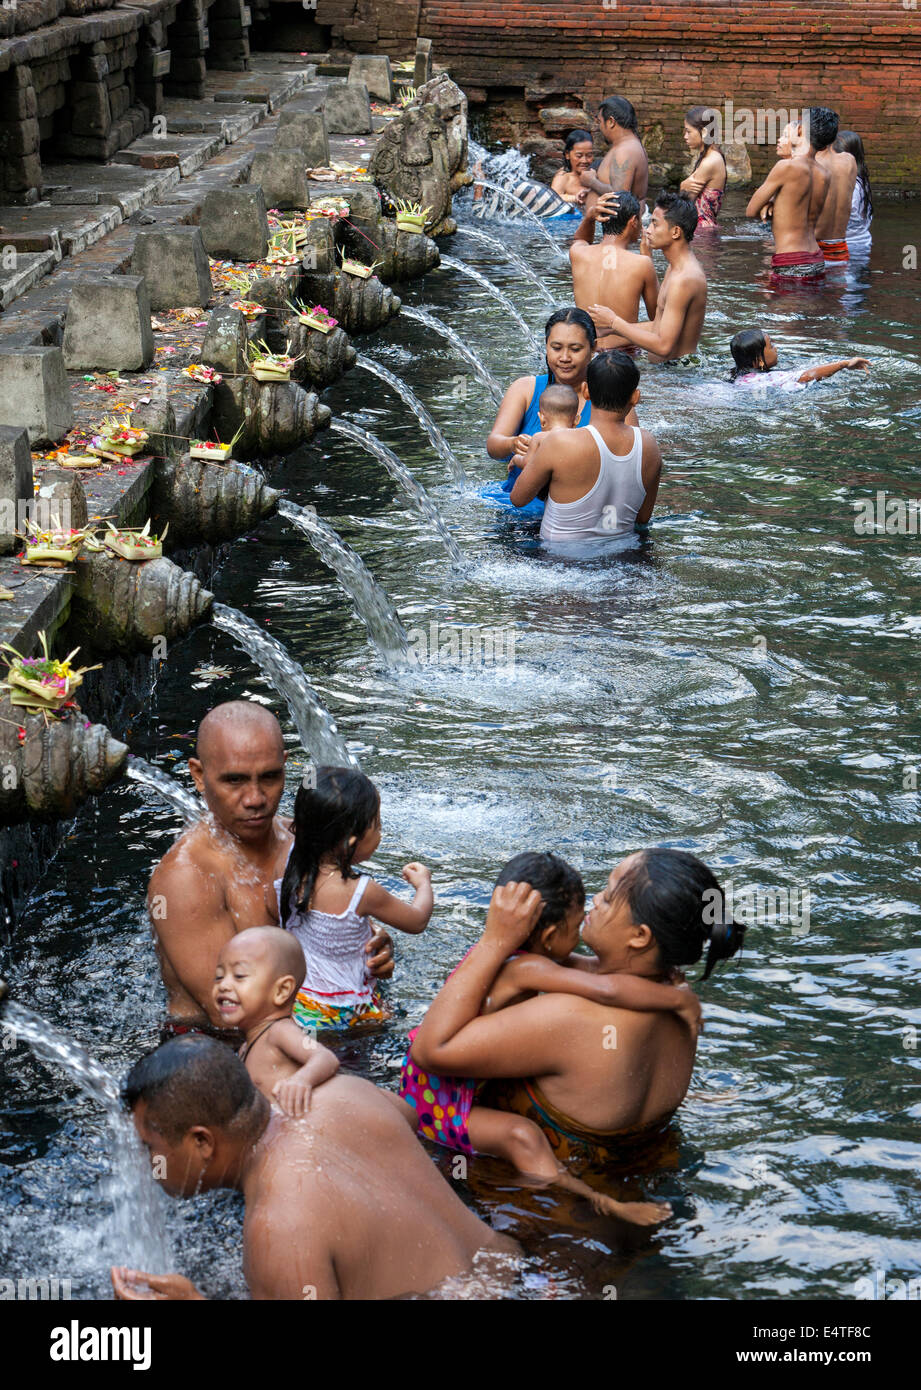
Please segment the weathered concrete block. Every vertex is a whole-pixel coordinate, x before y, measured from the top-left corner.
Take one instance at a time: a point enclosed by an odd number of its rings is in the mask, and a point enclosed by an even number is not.
[[[201,350],[201,362],[230,375],[237,375],[247,371],[247,323],[241,312],[223,304],[212,313]]]
[[[357,135],[369,133],[372,129],[370,103],[367,86],[363,83],[347,81],[330,87],[323,106],[327,129],[330,134],[340,134]]]
[[[44,347],[0,348],[0,424],[27,429],[31,444],[58,443],[74,424],[74,412],[61,349],[55,346]]]
[[[86,279],[76,283],[68,304],[63,341],[64,363],[69,370],[140,370],[147,367],[153,359],[155,350],[151,321],[150,303],[145,279],[135,275],[117,275]]]
[[[166,230],[139,232],[135,240],[131,266],[132,274],[143,277],[147,285],[151,309],[156,310],[195,306],[204,307],[213,295],[209,264],[200,227],[177,227]]]
[[[428,38],[418,38],[416,46],[413,84],[417,89],[432,78],[432,40]]]
[[[61,468],[48,468],[42,473],[39,487],[33,498],[29,511],[37,526],[43,529],[79,529],[88,523],[88,509],[86,495],[78,474]]]
[[[206,197],[201,212],[201,228],[204,245],[209,256],[248,262],[262,259],[267,253],[269,231],[263,190],[257,183],[212,190]]]
[[[29,438],[26,428],[4,425],[0,429],[0,554],[8,554],[17,549],[20,543],[15,535],[23,509],[31,504],[33,496],[33,473]]]
[[[379,190],[371,185],[356,185],[348,189],[349,213],[349,221],[354,225],[367,231],[377,227],[381,219],[381,199]]]
[[[362,83],[366,86],[370,96],[389,103],[393,98],[393,76],[389,57],[385,55],[364,55],[358,54],[352,60],[348,78],[348,83]]]
[[[303,157],[306,167],[313,168],[329,166],[330,156],[327,123],[322,112],[303,112],[283,110],[276,133],[275,149],[296,149]]]
[[[274,148],[256,155],[251,170],[251,180],[262,186],[267,206],[278,209],[308,209],[310,200],[305,158],[299,149]]]

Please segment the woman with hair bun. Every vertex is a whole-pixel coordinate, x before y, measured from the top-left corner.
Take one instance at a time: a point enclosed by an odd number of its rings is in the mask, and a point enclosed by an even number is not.
[[[542,908],[540,894],[521,882],[495,889],[483,934],[431,1005],[412,1046],[415,1059],[428,1070],[491,1080],[479,1103],[527,1116],[544,1130],[558,1158],[600,1164],[621,1161],[664,1131],[687,1092],[695,1060],[697,1031],[673,1014],[633,1012],[562,994],[544,994],[482,1017],[479,1013],[505,960],[526,941]],[[746,929],[726,916],[724,891],[710,869],[692,853],[657,847],[630,855],[612,870],[603,891],[595,896],[583,925],[582,940],[595,956],[571,955],[570,965],[602,974],[621,973],[656,981],[675,981],[677,970],[706,958],[701,981],[708,979],[716,964],[739,952]]]

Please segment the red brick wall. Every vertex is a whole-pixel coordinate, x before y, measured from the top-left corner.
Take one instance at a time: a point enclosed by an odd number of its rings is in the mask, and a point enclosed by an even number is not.
[[[921,191],[921,143],[917,138],[921,93],[921,0],[719,0],[621,0],[610,9],[600,0],[331,0],[318,0],[317,22],[331,27],[333,41],[364,51],[389,51],[393,57],[410,56],[416,33],[432,38],[434,61],[448,65],[455,79],[490,110],[503,106],[508,134],[540,134],[537,109],[582,98],[592,111],[610,91],[626,95],[636,106],[644,133],[651,136],[654,158],[681,160],[682,113],[693,104],[723,105],[730,97],[737,110],[828,105],[863,136],[875,186]],[[749,149],[756,177],[770,164],[773,149],[756,146]]]

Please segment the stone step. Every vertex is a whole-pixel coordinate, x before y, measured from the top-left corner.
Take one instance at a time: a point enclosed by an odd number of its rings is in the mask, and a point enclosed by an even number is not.
[[[147,170],[158,170],[177,168],[184,179],[201,168],[212,158],[223,149],[226,142],[223,133],[200,136],[185,136],[171,132],[167,138],[161,138],[151,135],[142,136],[114,155],[113,162],[137,167]]]
[[[0,259],[0,309],[6,310],[12,302],[34,286],[37,282],[50,272],[60,259],[53,249],[44,251],[29,253],[16,252],[14,266],[8,269],[3,268],[3,261]]]

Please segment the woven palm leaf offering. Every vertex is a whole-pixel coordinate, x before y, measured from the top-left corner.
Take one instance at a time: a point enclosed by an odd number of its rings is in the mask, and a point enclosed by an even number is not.
[[[240,312],[247,321],[252,321],[263,315],[267,312],[266,308],[257,302],[245,299],[238,299],[230,302],[230,307]]]
[[[287,266],[299,265],[303,255],[298,249],[297,235],[294,229],[273,233],[269,239],[269,247],[266,259],[269,264]]]
[[[424,207],[419,203],[399,199],[396,203],[396,223],[398,230],[422,234],[428,216],[432,211],[431,207]]]
[[[318,217],[325,217],[333,221],[342,218],[348,218],[350,211],[350,203],[346,198],[334,195],[328,195],[312,201],[309,211],[304,215],[307,220],[314,220]]]
[[[376,267],[382,263],[379,259],[368,266],[340,252],[341,264],[341,270],[345,273],[360,279],[370,279]]]
[[[245,424],[241,424],[228,443],[224,443],[219,440],[191,439],[189,453],[191,459],[197,459],[215,463],[223,463],[231,459],[233,448],[243,433]]]
[[[290,343],[286,343],[285,354],[272,353],[263,340],[248,344],[249,371],[257,381],[264,382],[290,382],[291,371],[300,358],[289,354]]]
[[[299,322],[324,334],[328,334],[338,325],[338,320],[330,315],[324,307],[318,304],[310,308],[301,300],[287,301],[287,303]]]
[[[144,430],[130,426],[130,415],[120,416],[104,416],[99,434],[93,438],[90,452],[100,457],[118,460],[134,457],[141,453],[148,440],[148,435]]]
[[[104,541],[105,548],[127,560],[141,562],[161,558],[163,550],[163,540],[168,532],[169,522],[164,528],[162,535],[150,534],[150,518],[142,529],[130,528],[117,528],[108,521]]]
[[[86,672],[100,668],[99,664],[75,669],[70,665],[80,648],[76,648],[62,660],[49,656],[46,632],[42,631],[38,634],[42,650],[41,657],[24,657],[8,644],[0,644],[0,650],[6,653],[7,669],[6,675],[0,686],[8,692],[11,705],[46,714],[61,710],[71,699]]]
[[[86,527],[79,529],[63,528],[40,529],[29,520],[24,532],[20,533],[24,542],[22,563],[26,565],[53,566],[70,564],[75,560],[87,538],[91,528]]]

